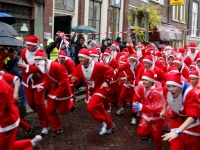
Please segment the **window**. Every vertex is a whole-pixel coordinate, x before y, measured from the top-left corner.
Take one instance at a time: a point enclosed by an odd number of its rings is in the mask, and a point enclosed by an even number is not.
[[[151,0],[157,3],[165,5],[164,4],[164,0]]]
[[[75,0],[55,0],[55,9],[63,10],[68,11],[74,12],[75,8]]]
[[[95,28],[98,32],[100,32],[101,16],[101,1],[99,0],[90,0],[89,5],[89,14],[88,21],[88,25]],[[95,39],[98,43],[100,40],[100,34],[95,34],[91,35],[88,35],[89,40],[90,39]]]
[[[142,0],[140,1],[148,3],[148,0]]]
[[[21,18],[21,16],[29,18],[32,17],[32,8],[30,7],[21,6],[17,5],[7,4],[2,3],[0,8],[0,12],[2,12],[10,14],[16,16],[20,16]]]
[[[197,23],[198,11],[198,4],[195,2],[193,2],[192,11],[192,29],[191,36],[196,36],[197,30],[196,31],[197,27]]]
[[[179,5],[175,6],[172,6],[173,10],[172,8],[172,18],[175,22],[176,21],[180,22],[185,23],[185,15],[186,17],[185,13],[186,13],[185,9],[186,5],[182,5],[178,6]]]
[[[120,8],[121,4],[121,0],[111,0],[110,6],[111,4],[111,6]]]

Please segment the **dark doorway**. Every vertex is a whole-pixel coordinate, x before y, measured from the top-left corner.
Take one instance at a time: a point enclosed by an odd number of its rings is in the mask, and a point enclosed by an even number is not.
[[[71,23],[72,17],[70,16],[56,16],[54,19],[54,35],[57,33],[55,32],[62,31],[66,34],[72,33],[71,32]]]

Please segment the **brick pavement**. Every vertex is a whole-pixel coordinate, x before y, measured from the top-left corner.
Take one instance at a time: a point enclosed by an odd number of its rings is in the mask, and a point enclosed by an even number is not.
[[[64,132],[60,135],[56,136],[55,138],[50,135],[45,136],[43,141],[41,145],[35,149],[40,150],[67,150],[65,149],[72,150],[100,150],[105,149],[105,150],[109,149],[114,150],[114,149],[121,150],[125,149],[142,150],[153,150],[153,144],[152,140],[144,141],[136,134],[136,126],[130,125],[131,118],[132,116],[130,112],[130,108],[125,108],[125,114],[118,117],[115,113],[118,107],[113,105],[111,116],[115,123],[117,127],[115,131],[112,135],[107,135],[99,136],[99,125],[91,117],[86,110],[84,100],[80,100],[77,104],[75,111],[71,112],[64,116],[60,116],[62,121]],[[35,113],[31,113],[24,119],[29,123],[34,126],[35,129],[34,134],[39,134],[41,130],[37,116]],[[20,128],[16,139],[23,139],[25,134]],[[169,149],[165,142],[165,150]]]

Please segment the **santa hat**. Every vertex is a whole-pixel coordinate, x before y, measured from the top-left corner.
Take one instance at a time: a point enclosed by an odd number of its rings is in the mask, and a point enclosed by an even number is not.
[[[99,51],[95,49],[93,49],[90,54],[90,56],[99,57]]]
[[[95,48],[98,50],[100,50],[100,46],[98,44]]]
[[[168,45],[168,46],[165,47],[165,50],[169,49],[172,50],[172,47]]]
[[[184,44],[184,49],[187,49],[188,47],[188,45],[186,44]]]
[[[161,49],[161,51],[165,51],[165,47],[167,46],[162,46]]]
[[[138,59],[136,54],[131,54],[129,58],[129,59],[133,59],[137,61]]]
[[[107,49],[104,51],[104,54],[109,55],[111,55],[111,50]]]
[[[123,64],[127,63],[127,57],[122,57],[119,62]]]
[[[122,53],[127,54],[129,53],[129,50],[127,48],[123,48],[122,51]]]
[[[175,48],[172,48],[172,52],[175,53],[177,52],[177,48],[173,47]]]
[[[113,42],[112,45],[112,46],[116,46],[117,49],[119,49],[119,46],[117,42]]]
[[[191,48],[196,48],[196,43],[195,42],[191,42],[189,46]]]
[[[173,63],[177,63],[181,65],[183,64],[182,59],[183,58],[176,57],[176,58],[173,62]]]
[[[189,73],[189,77],[195,78],[199,78],[199,73],[196,69],[192,69]]]
[[[167,75],[167,80],[166,84],[168,85],[172,85],[182,88],[183,86],[183,84],[181,80],[181,74],[180,73],[170,72],[168,76]]]
[[[89,49],[83,48],[79,51],[78,56],[79,57],[83,57],[87,59],[91,59],[90,54],[88,50]]]
[[[145,71],[142,77],[142,79],[147,80],[153,82],[154,82],[154,74],[151,70],[147,70],[146,73]]]
[[[171,57],[173,57],[175,60],[175,56],[172,54],[171,54],[167,56],[167,60]]]
[[[197,57],[196,62],[199,61],[200,61],[200,53],[198,53],[196,57]]]
[[[196,68],[196,62],[192,62],[192,63],[189,68],[193,67]]]
[[[159,51],[155,53],[155,56],[160,57],[158,58],[162,57],[161,53]]]
[[[37,45],[38,42],[40,42],[40,38],[35,35],[29,35],[26,39],[25,45],[26,44],[33,45]]]
[[[179,53],[184,54],[185,53],[185,49],[183,48],[179,48],[178,51]]]
[[[179,72],[177,68],[177,67],[174,66],[170,66],[167,70],[166,72],[169,74],[170,72],[174,72],[178,73]]]
[[[40,49],[38,49],[35,54],[35,59],[42,59],[46,58],[46,52],[45,54],[44,50]]]
[[[60,50],[59,55],[58,53],[58,57],[66,57],[67,56],[65,51],[64,50]]]
[[[155,55],[155,50],[152,48],[147,48],[146,51],[152,55]]]
[[[152,64],[153,64],[153,59],[151,55],[149,54],[148,54],[144,56],[143,62],[148,62]]]

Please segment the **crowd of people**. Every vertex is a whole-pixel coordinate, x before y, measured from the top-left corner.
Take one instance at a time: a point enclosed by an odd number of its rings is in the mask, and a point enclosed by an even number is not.
[[[52,129],[52,136],[63,133],[62,123],[59,117],[58,112],[63,115],[75,110],[76,96],[74,92],[76,88],[84,85],[86,88],[86,108],[88,112],[100,126],[99,131],[99,135],[112,134],[116,128],[116,126],[110,115],[112,109],[111,105],[117,103],[118,110],[116,112],[117,115],[123,115],[125,107],[131,107],[132,119],[130,120],[131,124],[136,125],[139,119],[137,134],[145,140],[150,137],[154,140],[155,150],[161,150],[163,146],[163,141],[169,141],[171,150],[179,149],[182,150],[197,150],[200,146],[200,73],[200,53],[194,42],[179,48],[174,48],[170,45],[164,46],[160,49],[153,43],[146,45],[140,43],[136,43],[135,37],[127,38],[126,42],[122,43],[119,36],[113,43],[109,37],[103,40],[101,46],[94,40],[88,40],[86,46],[84,36],[79,36],[77,43],[66,39],[64,33],[60,32],[55,40],[49,39],[47,43],[47,47],[43,49],[38,46],[39,36],[31,35],[26,38],[26,47],[22,49],[19,57],[15,48],[4,51],[0,55],[0,80],[1,84],[0,93],[1,112],[0,117],[0,148],[11,150],[14,146],[19,149],[23,146],[32,147],[38,144],[43,139],[39,135],[31,140],[27,140],[15,141],[17,130],[19,126],[26,132],[28,137],[32,135],[34,128],[25,121],[23,119],[25,115],[23,110],[27,103],[37,114],[42,128],[41,135],[48,135]],[[163,135],[164,127],[171,130]],[[45,95],[47,100],[47,107],[44,102]],[[6,56],[10,58],[7,63],[5,61]],[[9,139],[5,142],[4,138]],[[19,107],[20,116],[17,107]]]

